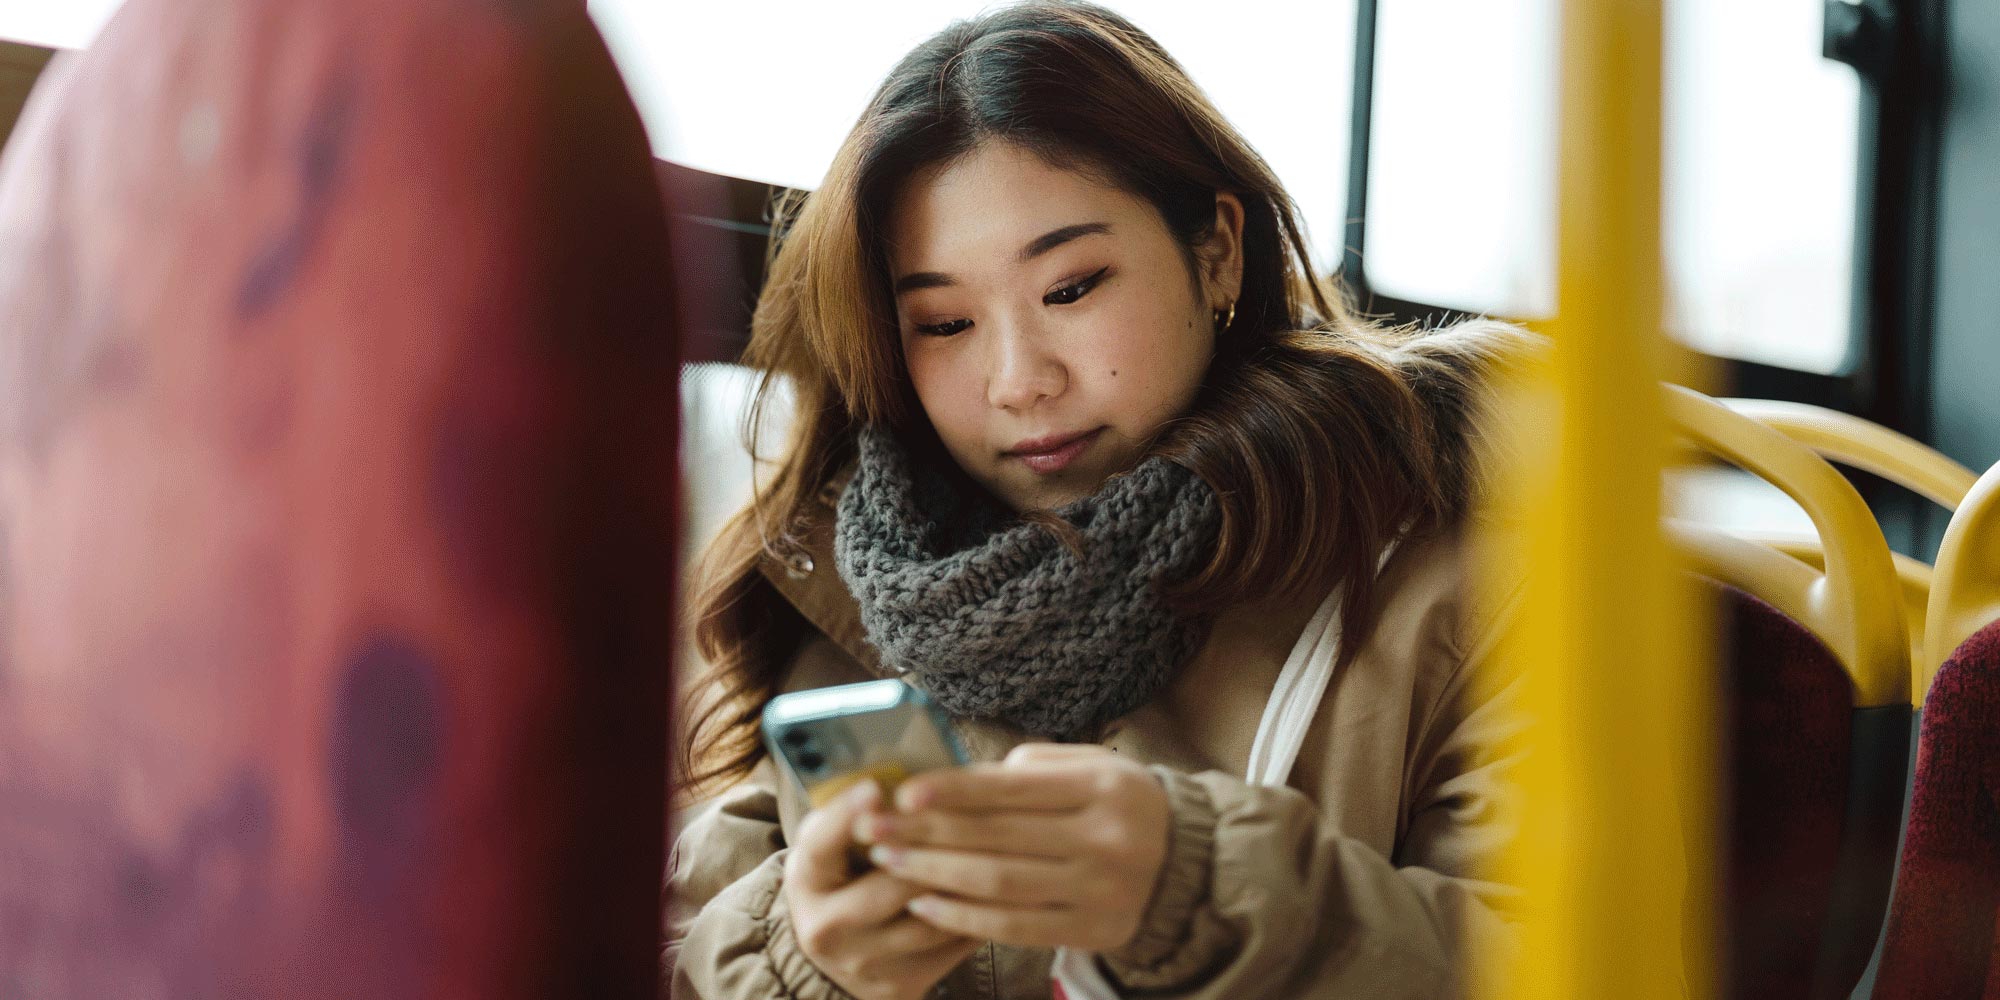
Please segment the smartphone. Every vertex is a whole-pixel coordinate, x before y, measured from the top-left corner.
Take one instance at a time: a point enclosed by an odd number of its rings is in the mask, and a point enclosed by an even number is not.
[[[773,757],[780,761],[814,808],[824,804],[857,782],[871,779],[881,786],[885,800],[904,779],[923,771],[963,765],[968,760],[945,715],[925,693],[901,680],[893,678],[782,694],[770,699],[762,714],[762,734]]]

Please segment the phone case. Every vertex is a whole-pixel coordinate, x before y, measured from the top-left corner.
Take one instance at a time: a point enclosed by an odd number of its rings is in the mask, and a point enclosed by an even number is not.
[[[968,761],[946,717],[922,691],[896,678],[782,694],[769,701],[762,715],[763,736],[773,756],[780,761],[813,806],[817,808],[860,780],[876,780],[887,797],[906,778],[927,770],[962,765]]]

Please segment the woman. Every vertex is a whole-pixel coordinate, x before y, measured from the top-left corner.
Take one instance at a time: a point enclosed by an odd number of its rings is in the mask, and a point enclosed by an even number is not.
[[[1498,615],[1473,603],[1463,530],[1475,487],[1471,435],[1483,378],[1525,335],[1490,321],[1426,333],[1369,326],[1313,278],[1294,208],[1274,176],[1156,43],[1116,15],[1085,4],[1032,2],[950,26],[896,66],[839,152],[823,186],[783,220],[746,361],[785,377],[797,423],[774,473],[708,551],[698,575],[696,637],[709,666],[685,730],[686,787],[724,790],[683,829],[672,864],[665,964],[674,997],[1049,997],[1052,948],[1078,949],[1121,992],[1200,997],[1434,996],[1463,986],[1474,946],[1507,944],[1509,889],[1480,877],[1511,834],[1512,688],[1475,671]],[[757,713],[773,694],[901,673],[950,711],[978,765],[912,779],[884,803],[870,786],[805,816],[758,748]],[[1242,778],[1273,682],[1324,598],[1345,639],[1288,784],[1258,788]]]

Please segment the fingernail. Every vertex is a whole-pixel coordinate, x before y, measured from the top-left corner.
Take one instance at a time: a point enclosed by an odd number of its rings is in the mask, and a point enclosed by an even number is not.
[[[854,836],[857,841],[871,844],[888,838],[892,832],[889,822],[878,815],[868,815],[857,820],[854,827]]]
[[[885,869],[894,869],[900,867],[904,860],[904,851],[886,846],[878,845],[869,850],[869,858],[877,867]]]
[[[920,917],[934,917],[938,915],[939,909],[938,902],[931,896],[920,896],[911,900],[907,907],[910,912]]]
[[[874,780],[862,780],[854,787],[843,793],[844,802],[849,805],[856,806],[865,806],[873,803],[879,797],[880,791],[879,787]]]
[[[917,784],[905,784],[898,791],[896,798],[898,807],[903,811],[914,811],[924,808],[930,804],[934,796],[928,786]]]

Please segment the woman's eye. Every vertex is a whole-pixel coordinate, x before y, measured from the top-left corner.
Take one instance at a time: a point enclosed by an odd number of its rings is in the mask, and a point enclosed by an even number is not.
[[[1108,270],[1108,266],[1070,285],[1059,288],[1044,297],[1045,304],[1056,305],[1070,304],[1078,300],[1094,288]]]
[[[1076,302],[1095,288],[1102,280],[1109,270],[1108,266],[1084,278],[1046,294],[1042,300],[1049,305],[1064,305]],[[913,329],[920,334],[936,337],[948,337],[962,332],[974,325],[969,319],[958,319],[936,324],[914,324]]]
[[[971,320],[960,319],[938,324],[918,324],[913,327],[917,332],[932,336],[950,336],[961,332],[971,326]]]

